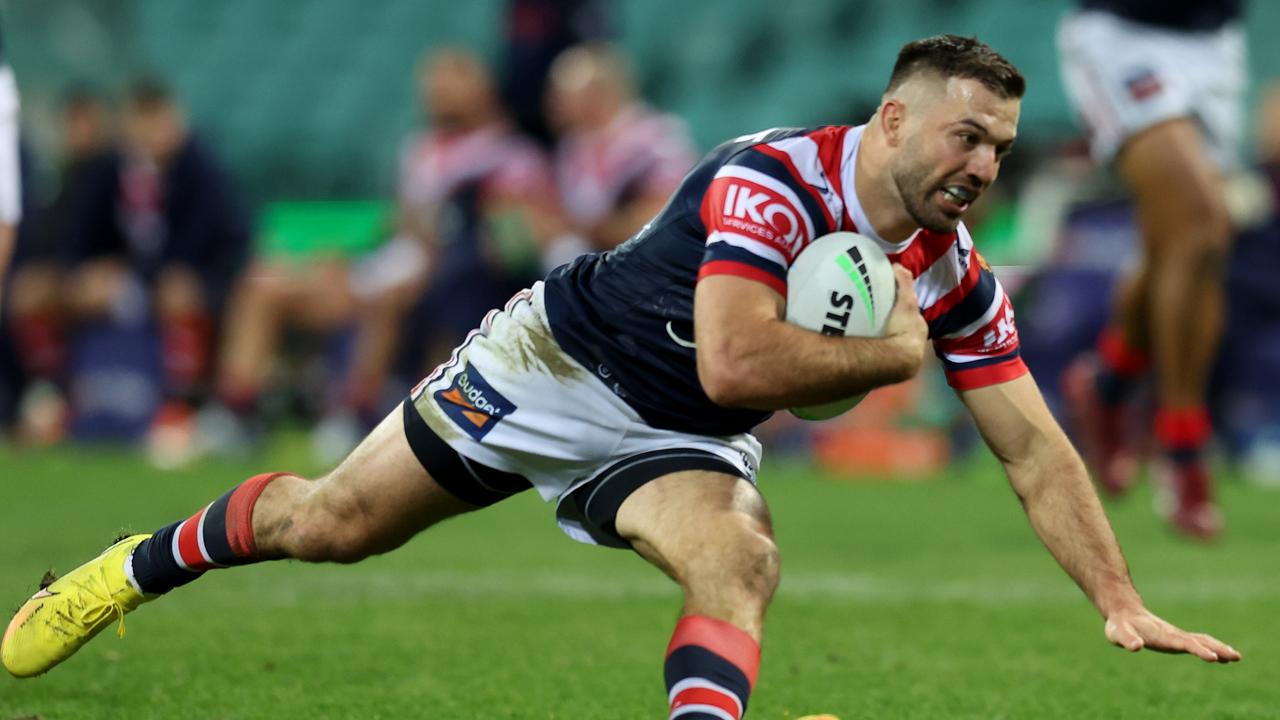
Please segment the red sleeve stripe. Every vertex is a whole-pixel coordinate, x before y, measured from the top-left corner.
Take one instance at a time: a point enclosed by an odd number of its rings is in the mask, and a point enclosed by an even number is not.
[[[758,675],[761,649],[754,639],[743,630],[728,622],[705,616],[690,615],[681,619],[678,623],[666,653],[666,658],[679,648],[692,645],[704,648],[733,664],[746,676],[749,686],[753,687]]]
[[[1029,370],[1020,356],[1001,362],[970,369],[946,370],[947,383],[955,389],[960,391],[969,390],[985,387],[1009,381],[1027,374]]]
[[[842,189],[841,166],[845,138],[850,128],[849,126],[826,126],[806,135],[818,145],[818,156],[826,176],[836,197],[843,199],[845,197]],[[846,205],[843,215],[843,224],[837,228],[856,231]]]
[[[740,262],[729,260],[715,260],[704,263],[699,270],[698,280],[714,275],[731,275],[757,281],[766,285],[784,297],[786,296],[786,284],[784,280],[763,270]]]
[[[830,209],[821,195],[813,186],[808,183],[795,165],[789,154],[766,144],[761,144],[752,148],[765,155],[781,162],[792,176],[796,183],[808,192],[822,212],[828,228],[835,228],[839,226],[832,215]],[[820,235],[825,233],[816,233]]]
[[[981,264],[976,257],[972,257],[966,275],[962,277],[958,285],[923,311],[925,321],[931,323],[960,303],[978,283],[982,272]]]
[[[913,241],[903,252],[888,255],[889,261],[901,264],[910,271],[914,277],[918,277],[922,274],[940,258],[946,254],[957,241],[957,237],[955,233],[945,235],[933,233],[926,230],[921,230]]]

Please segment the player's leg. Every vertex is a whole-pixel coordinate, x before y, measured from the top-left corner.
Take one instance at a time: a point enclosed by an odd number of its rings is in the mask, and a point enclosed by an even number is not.
[[[65,358],[66,350],[63,334],[60,300],[60,272],[54,263],[41,261],[16,266],[9,280],[8,305],[5,310],[12,325],[14,338],[24,373],[29,379],[54,381],[60,376]]]
[[[424,448],[432,454],[433,468],[451,469],[457,461],[442,443],[424,446],[420,433],[412,448],[403,411],[399,408],[387,417],[336,470],[314,481],[283,473],[262,474],[246,480],[190,517],[162,528],[153,535],[135,535],[115,544],[102,555],[42,589],[17,612],[6,631],[0,653],[9,672],[22,677],[40,674],[70,656],[105,626],[146,601],[193,580],[208,570],[280,558],[347,563],[394,549],[431,524],[501,498],[479,498],[475,504],[458,499],[458,485],[450,493],[423,468]]]
[[[254,263],[235,284],[228,300],[224,322],[227,329],[222,345],[218,366],[217,399],[241,420],[247,420],[256,414],[259,399],[289,308],[290,269],[264,263]]]
[[[780,562],[767,506],[754,485],[734,475],[707,471],[686,471],[665,475],[642,486],[623,501],[616,514],[617,534],[629,541],[640,554],[679,583],[684,592],[684,605],[666,656],[665,676],[672,716],[688,720],[741,718],[758,672],[765,611],[779,582]]]
[[[1230,240],[1230,225],[1221,178],[1193,119],[1181,118],[1156,125],[1132,137],[1118,154],[1118,167],[1135,200],[1144,243],[1145,286],[1139,296],[1146,306],[1121,315],[1130,342],[1150,338],[1149,352],[1157,381],[1156,436],[1174,482],[1178,506],[1172,519],[1179,529],[1196,535],[1210,535],[1217,531],[1217,518],[1210,499],[1209,477],[1202,454],[1210,433],[1206,401],[1208,378],[1216,355],[1223,324],[1223,267]]]

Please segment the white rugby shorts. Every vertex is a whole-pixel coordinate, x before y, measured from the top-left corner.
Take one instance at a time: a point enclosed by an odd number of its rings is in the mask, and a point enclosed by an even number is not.
[[[18,139],[20,106],[16,82],[11,68],[7,65],[0,64],[0,223],[15,225],[21,218],[21,195]]]
[[[1243,29],[1234,23],[1212,32],[1181,32],[1137,23],[1101,11],[1081,11],[1066,16],[1058,26],[1057,38],[1060,66],[1068,96],[1089,137],[1092,155],[1099,162],[1110,162],[1127,139],[1156,124],[1173,118],[1190,117],[1198,122],[1214,162],[1226,172],[1236,167],[1243,128],[1243,99],[1246,88],[1246,62]]]
[[[717,470],[755,482],[762,447],[755,437],[746,433],[719,437],[698,435],[651,427],[603,382],[560,348],[550,330],[543,302],[542,282],[515,295],[504,309],[491,311],[452,356],[414,389],[405,405],[406,431],[418,457],[431,472],[434,463],[430,446],[415,441],[414,427],[419,416],[431,433],[464,459],[498,473],[524,477],[546,501],[557,501],[557,520],[566,534],[582,542],[627,547],[610,526],[612,514],[603,510],[604,522],[596,517],[601,508],[615,510],[631,491],[663,474],[684,469]],[[464,467],[482,487],[491,483],[484,472],[474,473]],[[436,477],[447,490],[457,480]]]

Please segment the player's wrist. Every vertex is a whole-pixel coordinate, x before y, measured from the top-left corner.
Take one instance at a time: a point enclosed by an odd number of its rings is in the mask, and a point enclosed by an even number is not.
[[[1101,615],[1106,619],[1111,619],[1118,616],[1142,612],[1146,606],[1134,587],[1130,586],[1126,588],[1117,588],[1104,594],[1100,594],[1095,600],[1095,604]]]

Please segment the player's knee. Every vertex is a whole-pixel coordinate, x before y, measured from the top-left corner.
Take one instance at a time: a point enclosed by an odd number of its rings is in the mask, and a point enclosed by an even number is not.
[[[752,538],[748,558],[742,578],[742,585],[749,594],[767,603],[771,599],[779,584],[781,569],[781,556],[775,541],[770,536],[757,532]]]
[[[696,563],[692,563],[683,580],[687,593],[699,597],[715,596],[724,598],[732,604],[762,608],[768,604],[779,583],[781,567],[780,552],[770,533],[755,520],[741,515],[729,520],[734,532],[720,534],[719,549],[701,555]]]

